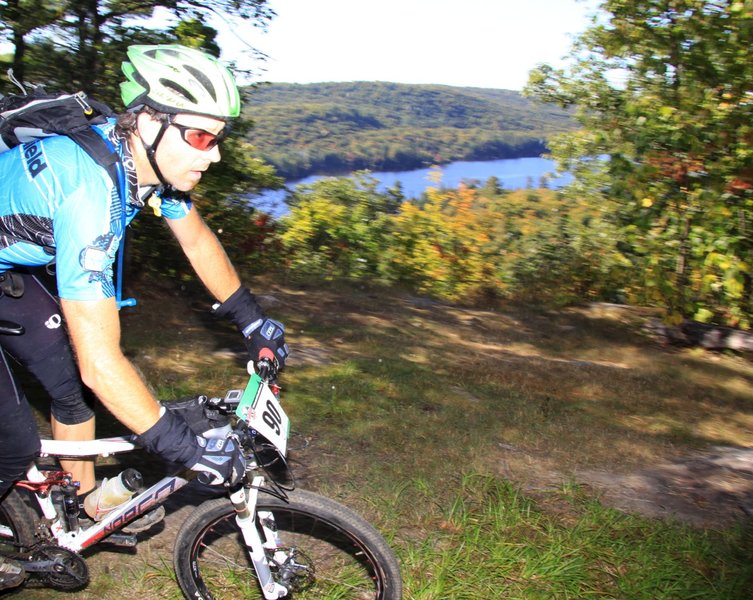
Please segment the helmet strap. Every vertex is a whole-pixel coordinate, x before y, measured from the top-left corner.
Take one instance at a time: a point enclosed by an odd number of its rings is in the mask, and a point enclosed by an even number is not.
[[[156,150],[161,140],[170,124],[169,120],[161,121],[161,126],[154,140],[151,144],[146,143],[140,134],[139,137],[146,153],[147,158],[152,168],[162,185],[166,187],[170,185],[169,184],[164,177],[157,163],[156,156]]]

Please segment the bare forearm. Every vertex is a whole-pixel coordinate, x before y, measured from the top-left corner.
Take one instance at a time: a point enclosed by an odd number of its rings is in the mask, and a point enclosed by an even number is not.
[[[213,296],[220,301],[223,301],[239,288],[240,280],[236,271],[218,240],[209,229],[205,228],[197,244],[190,248],[185,248],[185,253],[197,275]]]
[[[150,428],[159,418],[159,405],[133,366],[122,353],[120,346],[119,316],[113,299],[87,302],[62,300],[61,304],[67,323],[82,378],[114,416],[133,432],[140,434]]]
[[[109,411],[122,423],[135,433],[141,434],[155,424],[159,417],[159,405],[132,364],[122,355],[120,360],[98,361],[98,366],[88,368],[86,377],[87,383]]]
[[[240,287],[240,280],[233,266],[219,241],[194,208],[184,218],[167,222],[168,223],[196,273],[212,295],[221,302],[225,300]]]

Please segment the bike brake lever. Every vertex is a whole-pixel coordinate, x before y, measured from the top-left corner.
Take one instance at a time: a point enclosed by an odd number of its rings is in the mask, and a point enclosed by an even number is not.
[[[274,361],[266,358],[262,358],[256,364],[258,374],[261,379],[269,383],[275,380],[278,372],[277,366]]]
[[[268,348],[262,348],[259,353],[258,359],[256,363],[256,369],[261,379],[267,382],[273,381],[277,376],[279,364],[278,363],[273,352]]]

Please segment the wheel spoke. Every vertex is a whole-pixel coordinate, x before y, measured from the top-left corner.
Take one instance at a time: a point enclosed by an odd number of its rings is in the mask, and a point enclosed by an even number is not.
[[[229,565],[238,569],[245,569],[250,570],[249,566],[240,564],[226,555],[217,551],[216,549],[205,544],[201,544],[201,546],[204,550],[204,560],[209,563]],[[215,561],[211,560],[213,555],[216,559]]]

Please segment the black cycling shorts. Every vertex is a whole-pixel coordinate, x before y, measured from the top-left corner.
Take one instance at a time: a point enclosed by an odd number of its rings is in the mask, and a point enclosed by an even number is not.
[[[26,273],[17,273],[24,292],[19,298],[5,293],[0,296],[0,318],[23,326],[25,331],[22,335],[0,335],[0,439],[0,496],[12,484],[12,480],[21,476],[39,447],[39,439],[32,412],[11,366],[15,362],[20,363],[38,380],[50,396],[52,415],[61,423],[71,425],[84,422],[94,417],[89,394],[84,391],[57,301],[36,276]]]

